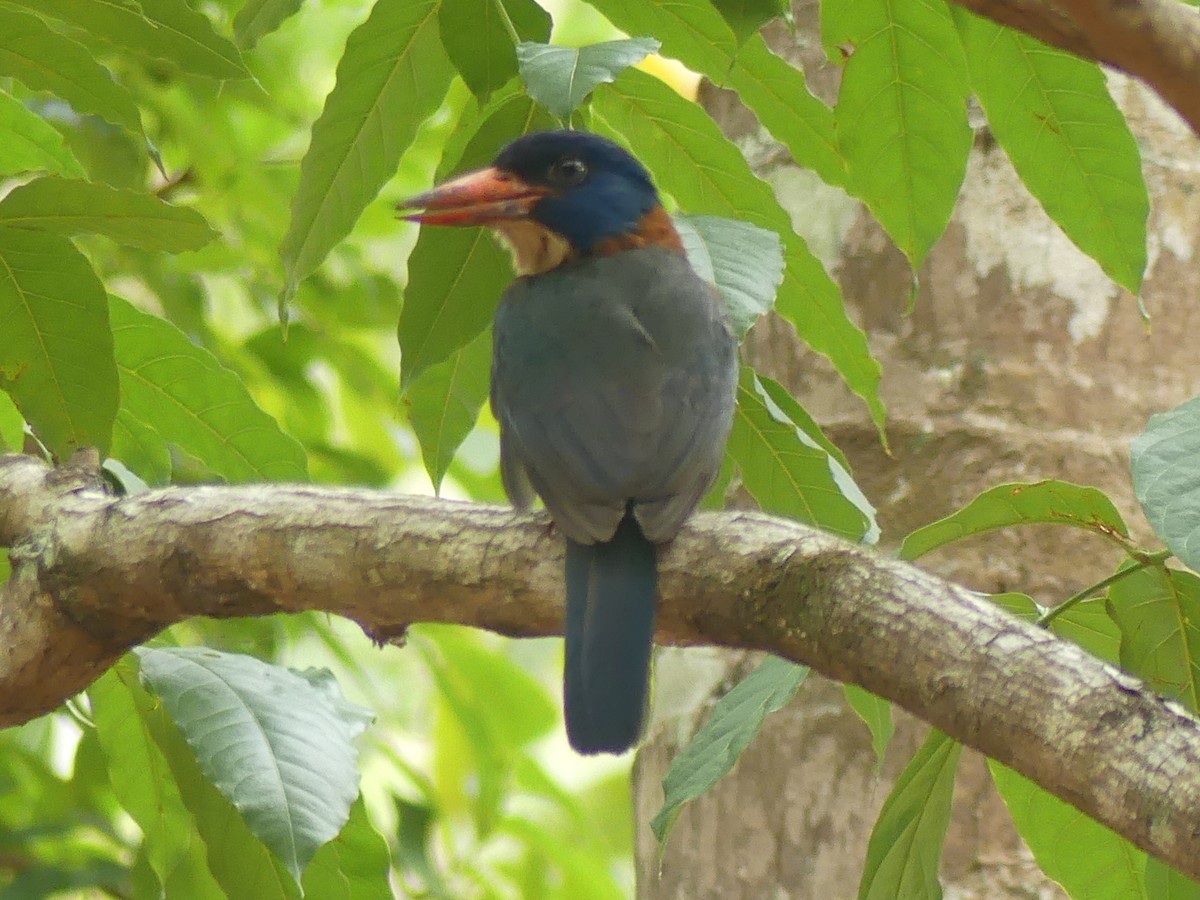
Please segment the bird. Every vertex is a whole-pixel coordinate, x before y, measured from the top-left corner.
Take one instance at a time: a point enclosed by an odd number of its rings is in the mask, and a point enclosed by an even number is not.
[[[489,227],[511,251],[516,277],[499,302],[494,320],[491,407],[499,424],[501,477],[506,493],[516,508],[529,508],[537,494],[566,540],[564,710],[568,742],[579,754],[624,753],[641,741],[647,716],[658,589],[658,559],[718,477],[733,417],[737,375],[737,342],[718,290],[695,272],[646,167],[618,143],[588,131],[556,130],[527,133],[505,146],[490,166],[463,174],[399,204],[404,217],[425,225]]]

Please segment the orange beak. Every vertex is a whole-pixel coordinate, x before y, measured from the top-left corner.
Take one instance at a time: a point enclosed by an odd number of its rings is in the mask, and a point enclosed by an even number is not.
[[[429,191],[401,202],[397,207],[405,219],[425,224],[457,226],[484,225],[498,221],[521,218],[527,215],[535,204],[550,192],[547,188],[530,185],[513,174],[490,167],[468,173],[441,184]],[[409,209],[424,209],[420,212],[404,213]]]

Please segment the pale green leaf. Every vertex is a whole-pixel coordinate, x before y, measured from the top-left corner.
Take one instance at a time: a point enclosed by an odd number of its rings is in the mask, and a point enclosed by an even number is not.
[[[0,227],[0,378],[0,389],[6,390],[40,439],[60,458],[66,458],[75,449],[91,445],[105,454],[109,446],[118,400],[117,374],[106,298],[103,287],[90,264],[67,239],[57,235]]]
[[[142,134],[140,114],[131,96],[124,87],[116,83],[108,69],[98,63],[83,45],[49,28],[40,17],[0,5],[0,75],[12,76],[34,90],[50,92],[67,102],[79,112],[94,114],[113,124],[121,126],[136,134]]]
[[[1090,900],[1148,900],[1143,881],[1147,855],[1116,834],[1022,776],[993,760],[988,760],[989,770],[1018,830],[1044,873],[1063,887],[1071,897]]]
[[[82,29],[87,33],[141,56],[168,61],[188,73],[220,79],[243,79],[251,77],[236,45],[216,32],[208,19],[196,11],[184,0],[31,0],[7,0],[7,2],[25,6],[41,14],[60,19]]]
[[[20,102],[7,93],[0,91],[0,176],[36,171],[52,172],[69,176],[83,176],[83,170],[78,161],[65,145],[61,134],[43,119],[30,111]]]
[[[0,390],[0,453],[7,451],[20,452],[23,448],[25,422],[20,412],[13,403],[12,398],[6,393]]]
[[[217,236],[200,214],[191,209],[171,205],[150,194],[113,188],[101,183],[47,176],[18,187],[0,201],[0,226],[29,229],[66,235],[101,234],[125,245],[174,252],[199,249]]]
[[[732,219],[710,216],[676,216],[674,220],[693,268],[703,279],[716,285],[729,311],[732,322],[739,336],[744,336],[754,322],[772,308],[784,273],[784,260],[781,242],[776,232]]]
[[[555,115],[565,120],[599,84],[613,82],[620,73],[658,50],[660,43],[650,37],[603,42],[580,48],[563,47],[529,42],[518,44],[517,51],[521,76],[531,97]]]
[[[285,21],[299,10],[304,0],[247,0],[239,10],[233,21],[233,29],[238,46],[244,49],[252,48],[261,38],[275,30]]]
[[[857,685],[846,683],[843,688],[849,705],[871,732],[872,746],[876,756],[876,774],[881,771],[887,749],[895,729],[891,703],[873,694]]]
[[[1132,471],[1135,493],[1153,530],[1182,561],[1193,569],[1200,570],[1200,398],[1195,398],[1169,411],[1152,417],[1143,433],[1133,440],[1131,448]]]

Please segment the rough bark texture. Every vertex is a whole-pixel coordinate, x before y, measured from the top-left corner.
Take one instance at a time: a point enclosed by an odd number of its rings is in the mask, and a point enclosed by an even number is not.
[[[13,574],[0,591],[0,726],[26,722],[86,686],[128,646],[187,616],[227,617],[320,609],[350,617],[376,637],[397,638],[417,620],[451,621],[520,636],[557,633],[561,615],[561,545],[543,517],[498,508],[368,492],[287,486],[173,488],[125,498],[109,497],[82,466],[56,473],[28,456],[0,457],[0,545],[11,547]],[[705,644],[760,649],[809,664],[831,678],[859,683],[1030,777],[1189,874],[1200,876],[1200,720],[1074,646],[1002,613],[987,601],[934,576],[794,523],[750,513],[700,515],[663,556],[658,641],[669,644]]]
[[[956,215],[923,269],[914,312],[905,315],[911,276],[903,257],[859,206],[794,166],[732,94],[708,88],[702,98],[791,210],[798,229],[837,277],[883,368],[892,456],[883,453],[874,427],[824,359],[798,347],[792,327],[777,321],[757,330],[750,348],[754,363],[783,380],[849,455],[859,482],[879,509],[885,544],[962,506],[980,491],[1000,483],[1054,477],[1098,486],[1110,494],[1142,539],[1150,539],[1131,491],[1127,445],[1149,416],[1195,395],[1198,375],[1193,349],[1179,336],[1191,333],[1200,282],[1195,266],[1199,204],[1196,137],[1147,90],[1121,77],[1111,85],[1141,144],[1153,205],[1144,300],[1155,320],[1148,333],[1132,297],[1117,288],[1051,224],[984,129],[980,131]],[[681,814],[663,856],[645,824],[662,803],[661,781],[672,759],[743,664],[733,653],[724,668],[668,654],[659,666],[660,716],[653,740],[639,754],[635,792],[639,818],[639,898],[829,898],[855,895],[871,827],[896,775],[923,738],[924,725],[902,714],[880,778],[866,731],[832,685],[808,682],[793,705],[772,717],[729,778]],[[1040,528],[986,535],[929,555],[920,564],[981,591],[1023,590],[1050,605],[1110,573],[1120,557],[1099,541],[1067,529]],[[1062,891],[1040,874],[1017,835],[978,755],[964,755],[942,870],[947,896],[962,898],[1062,897]],[[1104,19],[1087,19],[1088,33],[1058,3],[960,3],[1088,57],[1100,56],[1086,40]],[[813,90],[829,102],[836,98],[838,69],[825,63],[812,2],[796,5],[797,30],[772,35],[776,50],[804,67]],[[1178,66],[1195,41],[1194,11],[1180,7],[1183,21],[1175,33],[1143,30],[1139,40],[1174,41],[1176,52],[1163,61],[1142,54],[1140,76],[1159,63]],[[670,702],[673,685],[702,680],[710,691],[689,690],[690,702]],[[1159,8],[1134,4],[1093,4],[1097,15]]]

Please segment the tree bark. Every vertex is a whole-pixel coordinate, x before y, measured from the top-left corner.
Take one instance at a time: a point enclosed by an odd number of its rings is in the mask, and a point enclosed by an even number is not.
[[[446,621],[520,636],[558,634],[562,611],[561,542],[542,517],[499,508],[371,492],[276,485],[174,488],[118,499],[104,492],[94,472],[78,465],[56,471],[27,456],[0,457],[0,545],[9,546],[13,571],[0,596],[0,724],[14,725],[48,710],[91,682],[127,648],[187,616],[231,617],[319,609],[349,617],[378,639],[395,640],[414,621]],[[1079,648],[1005,614],[984,599],[915,568],[797,524],[750,512],[699,515],[663,556],[658,641],[668,644],[709,644],[766,650],[886,696],[956,738],[1011,766],[1188,874],[1200,877],[1200,721]]]

